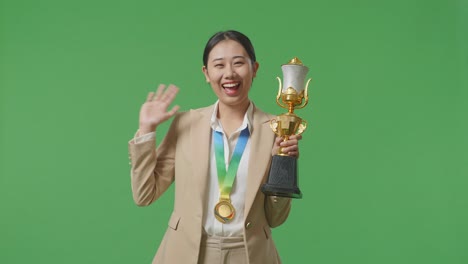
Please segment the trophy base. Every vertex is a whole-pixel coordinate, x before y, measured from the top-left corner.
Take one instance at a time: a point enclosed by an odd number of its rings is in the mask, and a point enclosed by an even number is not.
[[[277,186],[265,184],[262,187],[262,191],[265,195],[270,196],[276,196],[283,197],[300,199],[302,198],[302,194],[299,188],[295,188],[291,189],[287,188],[284,188],[280,186]]]
[[[263,184],[261,189],[264,194],[268,196],[278,196],[283,197],[294,198],[298,199],[302,198],[302,194],[297,185],[297,158],[288,156],[273,155],[269,176],[267,183]]]

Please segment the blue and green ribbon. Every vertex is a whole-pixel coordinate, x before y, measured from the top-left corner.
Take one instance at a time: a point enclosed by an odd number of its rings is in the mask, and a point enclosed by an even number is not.
[[[230,195],[235,177],[240,163],[241,158],[245,149],[250,134],[247,126],[246,128],[242,130],[240,134],[235,148],[227,170],[226,169],[224,151],[224,145],[223,136],[222,132],[214,131],[214,137],[215,155],[217,168],[218,178],[220,193],[220,199],[225,200],[230,200]]]

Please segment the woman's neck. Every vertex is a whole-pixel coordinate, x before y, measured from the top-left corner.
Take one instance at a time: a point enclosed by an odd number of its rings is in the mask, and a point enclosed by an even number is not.
[[[222,104],[221,101],[218,105],[218,111],[217,115],[228,137],[235,131],[240,127],[244,119],[245,114],[250,104],[248,99],[245,103],[233,106]]]

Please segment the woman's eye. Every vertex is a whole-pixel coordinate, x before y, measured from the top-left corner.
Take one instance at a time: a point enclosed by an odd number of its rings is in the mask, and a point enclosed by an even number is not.
[[[223,64],[215,64],[214,67],[219,68],[223,67]]]
[[[238,61],[233,64],[235,65],[242,65],[245,63],[241,61]]]

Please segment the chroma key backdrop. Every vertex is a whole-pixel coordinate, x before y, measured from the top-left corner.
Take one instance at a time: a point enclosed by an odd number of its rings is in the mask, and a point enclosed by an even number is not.
[[[139,109],[147,94],[161,83],[173,83],[181,88],[176,101],[183,111],[213,104],[216,98],[201,72],[203,48],[208,38],[219,30],[236,29],[250,37],[255,47],[260,67],[249,96],[261,110],[276,114],[285,112],[274,103],[282,64],[297,56],[310,70],[309,105],[295,112],[309,123],[300,145],[298,172],[303,199],[293,201],[291,214],[286,223],[272,231],[283,263],[354,264],[468,264],[468,0],[376,0],[204,1],[116,1],[0,0],[0,264],[150,263],[165,232],[172,209],[174,189],[170,189],[160,200],[148,207],[138,207],[133,202],[131,194],[127,143],[137,130]],[[167,124],[157,129],[157,141],[161,140],[168,128]]]

